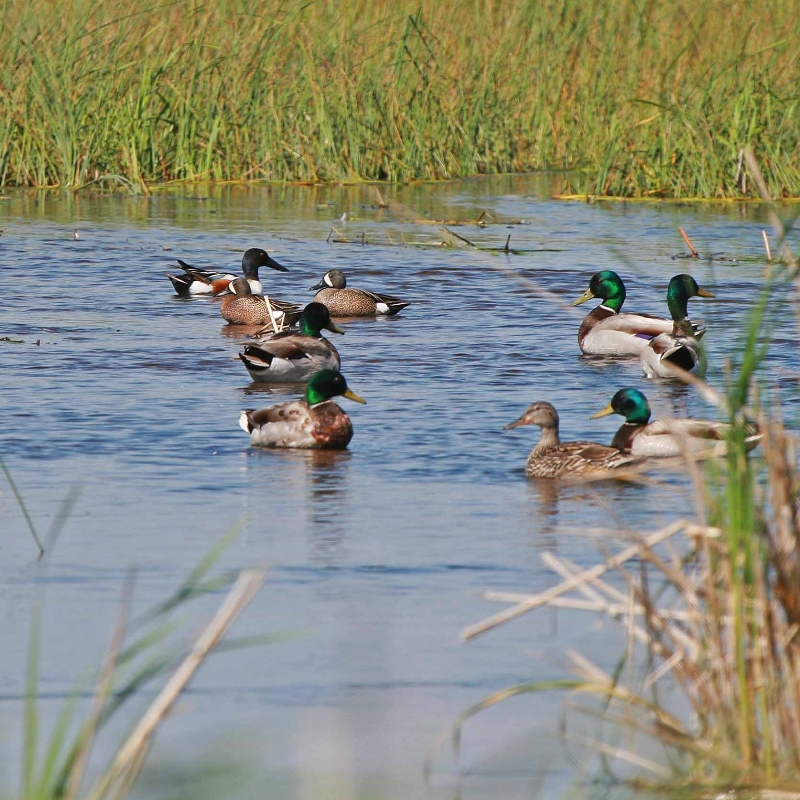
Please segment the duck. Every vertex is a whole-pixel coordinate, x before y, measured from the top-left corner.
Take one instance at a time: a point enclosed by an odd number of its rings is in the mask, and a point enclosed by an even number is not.
[[[578,306],[593,298],[598,298],[603,301],[584,318],[578,332],[578,344],[583,353],[589,355],[622,356],[638,356],[653,338],[661,334],[673,332],[673,320],[646,314],[620,313],[626,294],[624,283],[615,271],[603,270],[593,275],[587,289],[572,305]]]
[[[229,285],[220,305],[220,312],[223,318],[232,325],[268,326],[270,330],[279,331],[285,326],[293,324],[300,315],[300,305],[277,300],[261,295],[253,294],[249,281],[245,278],[235,278]]]
[[[250,444],[254,446],[287,448],[345,449],[353,436],[352,422],[346,412],[331,399],[340,395],[361,404],[367,404],[365,400],[349,388],[343,375],[338,371],[326,369],[314,373],[308,380],[304,398],[256,410],[245,410],[240,413],[239,425],[250,437]]]
[[[616,392],[607,407],[592,415],[591,420],[614,414],[622,415],[626,420],[614,435],[611,446],[634,456],[659,457],[669,457],[687,454],[693,456],[724,456],[727,451],[726,436],[731,432],[731,424],[692,418],[677,418],[666,421],[650,421],[651,411],[647,398],[642,392],[634,388],[625,388]],[[762,437],[754,425],[748,424],[745,428],[745,445],[748,451],[756,446]]]
[[[526,464],[526,477],[531,478],[556,478],[583,475],[589,473],[602,472],[639,463],[642,459],[623,452],[618,448],[587,441],[561,442],[559,435],[559,419],[557,411],[551,403],[544,401],[538,401],[531,404],[519,419],[506,425],[504,429],[512,429],[531,424],[541,427],[541,439],[529,454]]]
[[[714,294],[700,287],[692,276],[687,274],[675,275],[670,281],[667,292],[667,304],[673,321],[672,330],[654,337],[640,353],[640,364],[646,377],[676,378],[676,369],[692,373],[700,377],[704,376],[707,368],[707,360],[696,333],[688,317],[688,299],[695,297],[714,298]]]
[[[333,317],[393,316],[410,304],[394,296],[374,293],[366,290],[353,288],[346,288],[346,276],[339,268],[326,272],[321,281],[310,287],[309,291],[320,290],[314,297],[314,301],[325,304]]]
[[[177,258],[178,263],[184,274],[178,275],[167,273],[177,295],[183,297],[210,295],[217,295],[225,291],[237,275],[204,268],[195,267]],[[262,248],[250,248],[244,254],[242,260],[242,273],[249,283],[253,294],[263,294],[263,288],[258,272],[260,267],[269,267],[280,272],[288,272],[287,268],[276,261]]]
[[[321,335],[323,328],[341,335],[345,332],[333,323],[327,307],[319,303],[311,302],[303,310],[299,319],[299,330],[278,332],[259,344],[246,345],[239,357],[255,382],[276,383],[305,382],[315,373],[321,370],[340,371],[340,356],[334,345]]]

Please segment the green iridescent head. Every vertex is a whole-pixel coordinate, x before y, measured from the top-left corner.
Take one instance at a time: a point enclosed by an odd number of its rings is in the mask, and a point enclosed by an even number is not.
[[[620,311],[626,296],[626,291],[622,281],[616,272],[609,270],[605,270],[597,273],[591,278],[588,289],[573,303],[574,307],[594,298],[602,299],[602,305],[616,312]]]
[[[613,397],[609,405],[600,411],[592,415],[590,419],[595,419],[616,413],[624,417],[627,424],[644,425],[648,423],[651,413],[648,401],[643,393],[633,388],[627,388],[618,391]]]
[[[299,321],[299,327],[302,334],[315,337],[320,337],[322,329],[326,329],[336,333],[342,334],[345,333],[332,322],[328,308],[323,303],[311,302],[304,308]]]
[[[688,300],[696,296],[713,298],[714,294],[700,287],[692,276],[687,274],[681,274],[673,277],[670,281],[667,292],[667,304],[673,320],[679,324],[688,318]]]
[[[314,406],[332,399],[337,396],[343,396],[362,404],[366,404],[365,400],[348,388],[345,378],[336,370],[324,369],[313,374],[306,385],[305,398],[309,406]]]

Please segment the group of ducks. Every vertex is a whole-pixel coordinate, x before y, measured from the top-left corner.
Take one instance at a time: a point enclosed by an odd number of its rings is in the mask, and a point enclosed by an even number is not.
[[[304,399],[240,413],[240,425],[250,436],[251,444],[269,447],[298,448],[346,448],[354,433],[348,416],[332,399],[341,395],[362,404],[366,401],[350,389],[340,371],[340,356],[335,346],[322,335],[323,330],[344,334],[331,317],[360,317],[396,314],[410,304],[396,297],[347,286],[344,273],[337,269],[328,271],[319,283],[309,289],[317,291],[312,302],[302,308],[298,304],[277,300],[265,293],[259,275],[259,269],[264,266],[282,272],[289,271],[260,247],[245,251],[242,262],[243,276],[196,267],[178,260],[182,273],[167,275],[179,297],[220,297],[220,314],[231,325],[259,327],[254,335],[255,343],[244,345],[239,357],[253,380],[265,383],[306,383]]]
[[[243,277],[195,267],[179,260],[182,274],[167,274],[178,296],[221,296],[220,313],[230,325],[265,326],[255,334],[255,343],[245,344],[239,356],[254,382],[306,384],[304,399],[240,413],[240,426],[249,434],[252,445],[297,448],[345,448],[354,434],[349,417],[332,399],[341,396],[362,403],[366,401],[350,389],[340,371],[340,357],[334,345],[321,335],[323,330],[343,334],[331,317],[394,315],[410,304],[396,297],[348,287],[342,270],[330,270],[311,290],[318,292],[305,308],[265,295],[259,276],[260,267],[288,271],[261,248],[250,248],[242,259]],[[634,388],[618,390],[607,407],[591,418],[617,413],[625,420],[609,446],[591,442],[560,442],[558,412],[549,402],[534,402],[508,429],[534,424],[542,429],[540,440],[527,459],[526,476],[534,478],[553,478],[612,470],[641,462],[644,458],[682,455],[723,455],[728,425],[707,420],[683,419],[650,422],[651,411],[646,396]],[[694,297],[714,297],[686,273],[672,277],[666,295],[671,319],[621,312],[626,296],[625,286],[617,273],[607,270],[594,274],[585,292],[572,305],[579,305],[595,297],[602,302],[584,318],[578,333],[578,345],[584,354],[639,358],[645,376],[673,378],[682,371],[703,375],[707,362],[699,340],[706,331],[688,318],[688,300]],[[760,437],[755,430],[748,431],[747,446],[755,446]]]
[[[651,457],[692,456],[718,456],[725,455],[730,424],[687,418],[650,422],[651,412],[647,398],[637,389],[627,388],[616,392],[608,406],[592,415],[593,419],[616,413],[625,419],[609,446],[591,442],[560,442],[557,410],[548,402],[534,402],[519,419],[507,425],[507,429],[533,424],[541,427],[541,439],[527,459],[526,476],[534,478],[553,478],[602,472],[636,465]],[[601,303],[585,317],[578,331],[578,343],[583,354],[622,357],[638,357],[645,377],[677,378],[683,372],[703,376],[707,365],[704,351],[699,342],[706,329],[690,321],[688,314],[688,300],[694,297],[714,298],[713,294],[700,287],[692,276],[684,274],[674,276],[669,283],[666,297],[671,319],[642,314],[620,313],[627,293],[617,272],[606,270],[593,275],[586,291],[572,304],[577,306],[593,298],[601,299]],[[754,426],[747,426],[745,443],[748,448],[755,447],[761,437]]]

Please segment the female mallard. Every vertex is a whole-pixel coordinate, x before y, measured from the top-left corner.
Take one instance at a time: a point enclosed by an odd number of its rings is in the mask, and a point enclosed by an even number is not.
[[[216,295],[226,290],[231,282],[236,279],[236,275],[208,269],[195,267],[178,259],[178,263],[183,271],[184,275],[167,274],[178,296],[186,297],[201,295]],[[289,271],[269,256],[267,252],[260,248],[250,248],[244,254],[242,261],[242,270],[244,277],[248,280],[253,294],[263,294],[263,288],[259,278],[258,271],[260,267],[269,267],[278,271]]]
[[[651,414],[649,404],[644,394],[632,387],[616,392],[608,406],[590,417],[595,419],[615,413],[625,417],[625,422],[617,431],[612,441],[612,446],[635,456],[666,457],[687,454],[691,455],[722,456],[727,451],[726,435],[731,429],[730,424],[704,420],[688,418],[649,422]],[[747,425],[745,442],[748,450],[754,448],[762,437],[753,426]]]
[[[239,356],[254,381],[272,383],[303,382],[320,370],[338,371],[340,367],[340,358],[336,347],[321,335],[323,328],[339,334],[345,333],[332,322],[328,309],[320,303],[312,302],[303,309],[299,322],[299,331],[284,331],[273,335],[264,341],[253,345],[247,345]]]
[[[300,314],[300,305],[269,298],[269,305],[264,296],[253,294],[248,280],[244,278],[237,278],[230,283],[227,290],[233,294],[226,294],[220,305],[220,313],[229,324],[236,325],[248,325],[253,326],[268,325],[274,330],[278,330],[282,327],[293,323]]]
[[[526,462],[526,475],[530,478],[550,478],[565,477],[609,470],[639,462],[642,459],[621,452],[618,448],[585,441],[561,443],[558,430],[559,418],[556,409],[548,402],[540,401],[532,404],[519,419],[505,426],[505,430],[532,424],[539,426],[542,430],[540,441],[531,452]]]
[[[332,316],[339,317],[389,315],[394,315],[410,304],[393,296],[374,293],[362,289],[346,288],[346,278],[343,272],[337,268],[327,272],[321,281],[309,289],[318,291],[314,298],[314,302],[318,302],[327,306]]]
[[[671,278],[667,292],[667,303],[673,321],[672,330],[654,337],[640,353],[640,364],[646,377],[675,377],[675,368],[691,372],[701,377],[705,374],[707,364],[705,355],[688,315],[688,300],[694,296],[713,298],[714,294],[699,287],[693,277],[687,274],[681,274]]]
[[[572,305],[577,306],[592,298],[600,298],[603,302],[585,317],[578,332],[578,343],[583,354],[618,356],[639,355],[652,339],[660,334],[672,332],[673,321],[646,314],[619,313],[627,295],[624,284],[615,271],[606,270],[597,273],[591,278],[588,289]]]
[[[246,410],[241,412],[239,423],[241,428],[250,435],[250,445],[267,447],[345,449],[353,436],[352,424],[347,414],[331,398],[342,395],[363,405],[366,401],[348,388],[345,379],[338,371],[322,370],[311,376],[306,387],[304,400],[297,400],[257,410]]]

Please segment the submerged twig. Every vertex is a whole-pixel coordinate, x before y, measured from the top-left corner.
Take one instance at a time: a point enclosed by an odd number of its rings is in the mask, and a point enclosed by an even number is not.
[[[689,249],[693,258],[699,258],[699,254],[688,237],[683,228],[679,227],[678,229]]]

